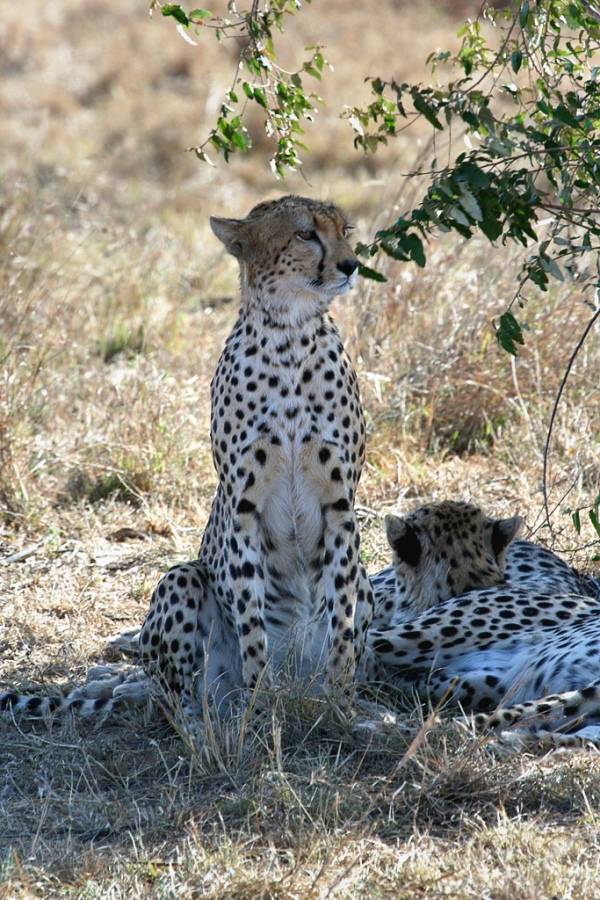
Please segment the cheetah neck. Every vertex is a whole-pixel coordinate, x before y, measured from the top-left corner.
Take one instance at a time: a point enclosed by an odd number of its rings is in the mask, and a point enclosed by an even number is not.
[[[317,313],[298,321],[282,320],[274,319],[269,311],[256,302],[242,307],[236,332],[240,334],[243,342],[252,342],[261,354],[264,362],[268,357],[270,366],[290,368],[295,370],[332,340],[337,344],[339,340],[339,335],[334,322],[327,313]]]
[[[296,334],[300,328],[304,334],[308,331],[315,333],[327,314],[332,298],[326,294],[319,294],[312,290],[290,294],[281,289],[271,288],[273,294],[254,289],[242,281],[242,299],[241,310],[242,314],[260,325],[262,330],[284,331]]]

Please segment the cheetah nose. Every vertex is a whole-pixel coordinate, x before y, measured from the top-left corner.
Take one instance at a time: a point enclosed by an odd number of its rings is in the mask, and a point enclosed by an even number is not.
[[[355,258],[349,258],[342,261],[337,264],[337,269],[339,270],[348,277],[352,275],[358,267],[359,263]]]

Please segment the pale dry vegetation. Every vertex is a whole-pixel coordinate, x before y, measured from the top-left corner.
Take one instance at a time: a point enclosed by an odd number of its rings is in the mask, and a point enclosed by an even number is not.
[[[35,0],[24,13],[12,5],[0,16],[0,124],[4,176],[0,192],[0,592],[2,678],[7,687],[75,683],[102,657],[105,637],[142,619],[151,588],[165,567],[196,552],[214,487],[208,432],[208,385],[221,345],[236,315],[237,275],[206,227],[209,213],[242,214],[260,199],[279,193],[267,170],[268,148],[255,122],[256,156],[211,170],[181,151],[205,134],[230,74],[233,51],[218,52],[207,37],[199,49],[182,42],[168,21],[147,21],[137,0],[121,3]],[[408,708],[400,731],[376,746],[352,736],[344,721],[291,687],[275,700],[272,724],[240,745],[234,732],[215,736],[206,755],[191,751],[160,719],[138,714],[96,730],[75,721],[48,731],[1,724],[0,831],[3,895],[299,897],[354,896],[582,897],[597,894],[600,763],[590,756],[495,760],[488,748],[451,724],[420,731],[419,714]],[[553,533],[542,527],[542,457],[550,409],[568,357],[591,312],[576,285],[565,283],[532,298],[522,316],[529,326],[526,347],[515,363],[497,349],[491,322],[514,296],[515,251],[441,239],[424,270],[390,263],[387,284],[364,283],[353,297],[340,299],[334,309],[359,372],[369,425],[369,454],[361,489],[365,558],[371,571],[387,559],[377,513],[440,497],[472,498],[497,514],[523,513],[531,530],[585,567],[593,566],[592,529],[577,538],[563,509],[592,500],[600,484],[599,336],[592,334],[577,360],[559,411],[551,450],[550,487]],[[393,0],[351,5],[335,0],[300,14],[284,40],[290,59],[296,45],[322,40],[335,67],[322,89],[330,104],[307,139],[315,152],[284,188],[345,204],[363,239],[406,204],[416,185],[402,178],[425,137],[410,131],[382,155],[366,160],[352,151],[350,130],[334,116],[343,103],[357,103],[364,73],[419,79],[427,52],[453,43],[458,18],[471,10],[468,3],[426,9]]]

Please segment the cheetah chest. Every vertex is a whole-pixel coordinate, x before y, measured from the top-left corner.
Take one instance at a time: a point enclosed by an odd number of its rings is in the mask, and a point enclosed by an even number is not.
[[[282,440],[283,462],[273,481],[265,503],[262,521],[262,535],[266,561],[265,618],[270,649],[278,668],[283,661],[292,662],[301,678],[309,671],[316,671],[324,662],[327,650],[325,618],[326,612],[321,583],[323,534],[326,524],[323,493],[311,470],[315,456],[315,441],[303,442],[299,434],[287,434]]]
[[[341,493],[350,501],[361,465],[362,415],[353,373],[336,334],[314,344],[311,352],[295,352],[288,342],[284,352],[245,353],[238,347],[244,363],[238,366],[239,375],[221,379],[216,394],[213,438],[220,453],[229,453],[229,470],[243,471],[243,478],[252,477],[253,501],[261,511],[258,520],[260,550],[265,577],[265,616],[271,650],[294,644],[294,632],[303,643],[302,658],[308,660],[322,654],[324,606],[319,581],[323,563],[323,536],[327,523],[327,504]]]
[[[289,595],[289,613],[295,617],[300,613],[311,616],[316,612],[313,586],[318,570],[316,563],[325,524],[325,510],[329,497],[326,473],[319,462],[319,450],[324,443],[330,448],[331,458],[337,458],[341,453],[336,417],[329,423],[320,410],[323,404],[316,400],[320,393],[316,384],[310,395],[298,396],[293,380],[283,402],[277,397],[270,405],[268,427],[269,438],[278,441],[269,455],[271,467],[264,503],[261,524],[268,563],[267,574],[270,584],[272,599],[282,598],[276,605],[281,616],[286,605],[285,598]]]

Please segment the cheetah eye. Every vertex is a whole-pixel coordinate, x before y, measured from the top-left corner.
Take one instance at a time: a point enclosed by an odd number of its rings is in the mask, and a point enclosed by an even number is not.
[[[317,236],[316,231],[312,230],[306,230],[304,231],[298,231],[295,236],[300,240],[305,242],[318,240]]]
[[[351,232],[354,230],[355,226],[348,224],[344,226],[343,231],[343,235],[344,239],[349,237]]]

